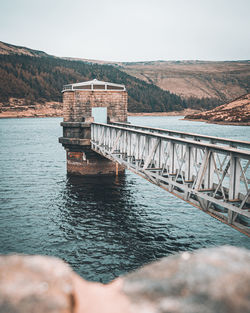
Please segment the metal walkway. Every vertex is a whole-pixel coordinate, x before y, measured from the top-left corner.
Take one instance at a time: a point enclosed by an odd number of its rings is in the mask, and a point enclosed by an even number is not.
[[[194,134],[119,123],[105,124],[91,123],[91,146],[93,150],[109,159],[119,163],[153,183],[227,224],[247,235],[250,237],[250,142],[240,141]]]

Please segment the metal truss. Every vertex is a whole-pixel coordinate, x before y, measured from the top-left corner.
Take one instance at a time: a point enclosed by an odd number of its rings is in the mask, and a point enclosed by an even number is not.
[[[238,141],[200,135],[174,132],[166,135],[167,130],[115,123],[111,124],[105,124],[91,123],[91,146],[94,151],[124,166],[148,180],[207,213],[247,235],[250,236],[250,159],[249,142]],[[246,148],[245,150],[236,147]]]
[[[159,128],[154,128],[146,126],[137,125],[128,123],[112,122],[113,123],[108,123],[110,124],[124,127],[132,129],[145,131],[150,132],[167,135],[177,137],[179,138],[190,139],[197,141],[206,142],[208,143],[224,145],[233,147],[238,148],[245,148],[249,150],[250,150],[250,142],[231,139],[227,138],[223,138],[214,136],[210,136],[194,133],[190,133],[184,132],[165,129]]]

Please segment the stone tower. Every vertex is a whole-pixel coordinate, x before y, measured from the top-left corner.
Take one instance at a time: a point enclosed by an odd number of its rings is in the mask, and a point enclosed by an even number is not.
[[[105,158],[91,150],[90,140],[91,138],[91,122],[103,123],[112,122],[127,122],[127,100],[128,98],[125,86],[122,85],[95,80],[67,85],[63,86],[63,121],[61,125],[63,128],[63,137],[59,138],[59,142],[63,145],[66,151],[67,159],[67,173],[73,175],[113,175],[125,171],[121,166]]]

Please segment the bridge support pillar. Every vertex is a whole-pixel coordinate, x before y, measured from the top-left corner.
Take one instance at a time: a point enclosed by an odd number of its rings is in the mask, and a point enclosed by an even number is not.
[[[76,152],[67,150],[67,173],[70,175],[84,176],[101,175],[118,175],[125,172],[123,167],[117,163],[113,162],[102,156],[94,152],[90,153],[86,158],[86,153],[82,151]]]
[[[63,122],[61,124],[63,127],[63,132],[64,136],[59,138],[59,142],[63,145],[66,151],[67,169],[68,175],[80,175],[84,176],[99,175],[117,175],[124,172],[124,168],[115,162],[110,160],[91,150],[90,139],[90,123],[85,123]]]

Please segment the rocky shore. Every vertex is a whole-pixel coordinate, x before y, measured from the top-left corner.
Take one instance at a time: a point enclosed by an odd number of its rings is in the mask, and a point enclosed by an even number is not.
[[[25,99],[10,98],[8,103],[0,103],[0,118],[12,118],[35,117],[63,117],[63,103],[59,102],[47,102],[42,104],[38,103],[27,104]],[[190,109],[186,109],[181,111],[165,112],[153,112],[149,113],[143,112],[136,113],[130,112],[127,114],[130,116],[183,116],[196,113],[201,111]]]
[[[34,102],[30,103],[27,104],[26,100],[24,99],[10,98],[8,102],[6,103],[0,103],[0,118],[12,118],[35,117],[61,117],[63,114],[63,104],[60,102],[52,102],[38,103]]]
[[[140,112],[136,113],[130,112],[127,114],[130,116],[184,116],[192,114],[195,114],[200,112],[200,110],[189,109],[185,109],[185,110],[178,111],[166,112]]]
[[[242,125],[250,126],[250,93],[242,96],[229,103],[219,106],[211,110],[199,113],[193,114],[189,114],[185,116],[185,119],[197,121],[204,121],[210,123],[214,123],[234,125]]]
[[[53,257],[16,255],[0,256],[0,313],[7,313],[103,313],[212,313],[216,312],[229,313],[250,312],[250,250],[225,246],[214,248],[198,250],[194,253],[185,252],[161,259],[161,260],[145,266],[138,270],[121,277],[106,285],[86,281],[72,271],[70,267],[62,261]]]

